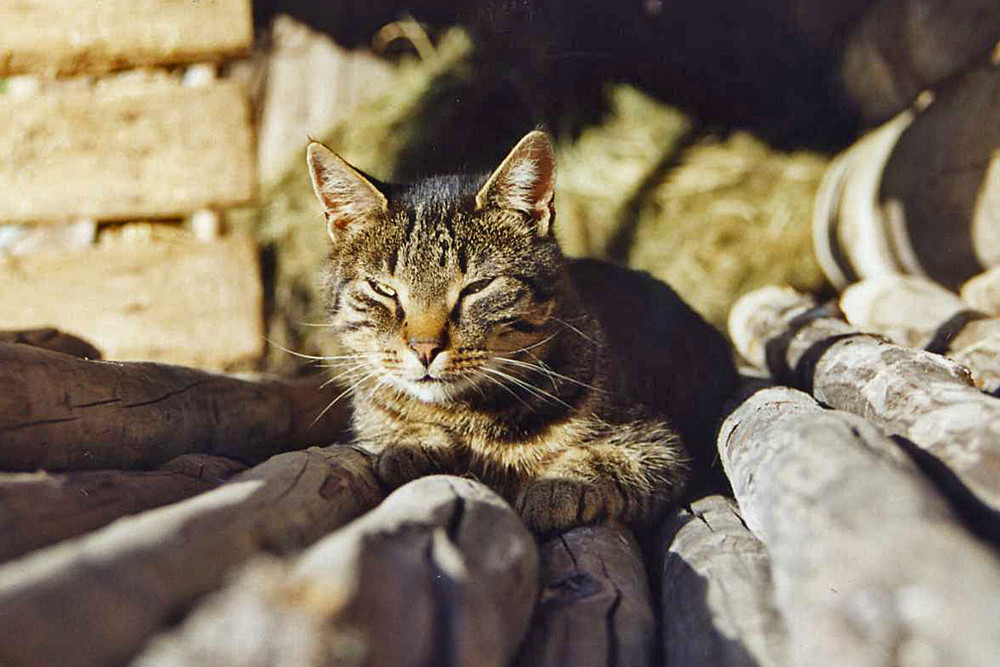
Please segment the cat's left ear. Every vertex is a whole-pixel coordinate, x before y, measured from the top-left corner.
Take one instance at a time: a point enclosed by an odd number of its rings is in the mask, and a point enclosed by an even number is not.
[[[376,213],[387,211],[387,199],[377,187],[359,171],[327,147],[317,142],[311,142],[307,150],[307,161],[314,190],[324,209],[330,237],[335,241],[338,233],[352,224]]]
[[[478,209],[494,206],[528,215],[534,221],[539,236],[546,236],[550,233],[553,214],[553,203],[555,179],[555,161],[553,147],[547,134],[537,130],[526,134],[491,175],[476,196],[476,204]]]

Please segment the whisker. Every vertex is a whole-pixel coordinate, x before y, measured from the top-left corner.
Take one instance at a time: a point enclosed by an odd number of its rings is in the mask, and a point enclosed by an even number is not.
[[[543,368],[525,362],[504,357],[493,357],[498,361],[533,370],[537,372],[544,372],[551,377],[554,376],[561,379],[595,391],[605,392],[605,390],[598,387],[578,380],[570,376],[562,374],[548,368]],[[544,363],[539,361],[538,363]]]
[[[518,349],[510,351],[508,354],[516,354],[521,352],[525,352],[532,349],[536,348],[550,341],[557,336],[560,332],[557,331],[543,339],[531,345]]]
[[[471,371],[476,375],[492,382],[500,387],[512,395],[517,400],[530,410],[534,411],[534,408],[503,383],[490,376],[475,370]]]
[[[560,404],[567,408],[572,409],[572,407],[564,401],[556,396],[545,391],[513,375],[494,369],[487,367],[483,367],[484,371],[496,374],[512,382],[517,386],[537,397],[543,400],[550,400]]]
[[[557,317],[553,316],[551,319],[567,327],[574,332],[589,342],[595,345],[599,344],[593,339],[589,336],[585,334],[578,328],[568,322]]]
[[[339,401],[344,397],[356,389],[366,380],[377,374],[377,371],[374,371],[361,378],[341,393],[328,404],[310,424],[309,429],[313,426]]]

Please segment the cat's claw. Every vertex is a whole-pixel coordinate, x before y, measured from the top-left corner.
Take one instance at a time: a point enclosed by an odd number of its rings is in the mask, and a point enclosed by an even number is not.
[[[517,511],[532,531],[539,535],[547,535],[560,532],[582,525],[601,523],[614,518],[620,501],[612,488],[569,479],[557,478],[538,480],[528,483],[519,494],[515,506]]]
[[[441,471],[435,459],[427,451],[424,447],[416,446],[388,446],[378,453],[375,464],[376,475],[384,486],[390,489],[394,489],[414,479]]]

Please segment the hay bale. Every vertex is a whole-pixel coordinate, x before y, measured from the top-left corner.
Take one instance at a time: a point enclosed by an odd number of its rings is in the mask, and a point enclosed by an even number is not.
[[[629,255],[629,264],[670,283],[699,313],[721,328],[729,309],[740,295],[767,283],[786,283],[808,292],[819,288],[824,280],[813,252],[809,224],[812,201],[828,161],[820,155],[804,151],[789,153],[777,152],[747,133],[735,133],[728,138],[708,137],[684,152],[681,162],[651,194],[640,210],[636,240]]]

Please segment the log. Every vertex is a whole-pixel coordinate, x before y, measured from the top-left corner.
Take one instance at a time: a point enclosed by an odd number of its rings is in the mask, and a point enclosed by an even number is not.
[[[663,664],[690,667],[776,667],[784,664],[785,626],[773,599],[771,565],[766,548],[747,528],[734,501],[718,494],[698,499],[688,507],[677,510],[666,525],[661,538],[660,603],[663,624],[662,643]]]
[[[122,80],[87,89],[60,88],[26,97],[0,94],[0,145],[4,148],[0,165],[0,220],[7,222],[65,221],[82,217],[98,220],[119,220],[180,217],[197,209],[243,204],[255,194],[249,105],[241,85],[228,81],[196,88],[155,81]]]
[[[478,482],[446,476],[431,476],[411,482],[390,495],[378,508],[321,541],[291,562],[270,561],[253,563],[223,591],[203,603],[178,630],[156,639],[134,664],[149,667],[180,664],[215,665],[316,665],[347,664],[380,666],[419,665],[446,667],[504,667],[526,632],[537,590],[537,553],[533,538],[517,516],[501,498]]]
[[[71,664],[84,667],[122,663],[136,653],[148,638],[181,613],[200,596],[221,586],[230,570],[260,552],[286,553],[306,546],[375,505],[382,495],[370,465],[370,456],[352,448],[342,447],[285,453],[239,475],[218,488],[181,502],[124,519],[86,536],[61,543],[0,567],[0,664],[22,667]]]
[[[878,196],[884,219],[920,271],[945,287],[957,291],[962,283],[987,268],[1000,265],[1000,93],[1000,64],[985,63],[968,71],[935,93],[935,99],[902,133],[882,173]],[[988,0],[996,17],[987,27],[995,45],[1000,22],[1000,3]],[[955,7],[981,4],[982,0],[967,0],[962,3],[947,3]],[[973,39],[969,34],[954,33],[962,41]]]
[[[32,0],[0,4],[0,24],[6,27],[0,34],[0,75],[35,73],[48,75],[95,74],[128,67],[197,62],[241,55],[249,51],[253,35],[249,0],[214,0],[210,2],[179,2],[168,0],[149,0],[139,3],[128,0],[103,0],[99,4],[88,0]]]
[[[93,471],[55,475],[44,472],[30,473],[0,473],[0,534],[5,536],[0,545],[0,562],[71,537],[79,536],[108,524],[119,518],[179,501],[214,488],[246,466],[229,459],[198,454],[180,456],[151,472]]]
[[[38,329],[0,331],[0,343],[17,343],[36,347],[85,359],[98,360],[102,358],[101,352],[89,342],[71,334],[66,333],[54,328],[42,328]]]
[[[542,592],[531,623],[531,627],[516,664],[521,667],[555,667],[565,665],[577,667],[618,667],[650,665],[655,649],[656,627],[645,569],[637,542],[626,530],[613,526],[578,527],[541,545],[541,570]]]
[[[991,393],[1000,389],[1000,320],[973,309],[955,294],[928,280],[917,276],[886,275],[852,284],[841,296],[839,305],[848,322],[861,331],[879,334],[899,345],[922,348],[948,357],[968,368],[977,387]]]
[[[960,296],[971,308],[981,311],[995,317],[1000,317],[1000,266],[986,271],[968,280],[960,289]]]
[[[844,412],[823,409],[802,392],[782,387],[761,390],[737,408],[724,423],[718,439],[720,454],[748,527],[765,542],[772,560],[776,602],[788,626],[787,665],[849,665],[856,667],[925,664],[980,666],[994,665],[1000,648],[1000,617],[995,612],[1000,589],[1000,564],[995,553],[966,532],[949,505],[895,444],[864,419]]]
[[[903,110],[924,90],[930,88],[986,59],[997,42],[997,27],[1000,23],[1000,8],[994,0],[882,0],[871,6],[851,30],[840,50],[840,78],[844,91],[866,121],[879,122]]]
[[[219,370],[252,367],[264,354],[264,295],[259,273],[258,250],[254,240],[243,235],[207,242],[191,239],[143,242],[108,241],[88,250],[59,254],[41,254],[18,258],[16,262],[0,264],[0,283],[3,287],[0,327],[17,329],[54,326],[89,340],[111,359],[166,362]]]
[[[812,310],[812,298],[779,288],[763,288],[744,296],[735,306],[729,319],[730,334],[738,351],[759,367],[768,369],[779,382],[805,389],[825,405],[866,417],[888,434],[903,436],[947,464],[981,501],[995,509],[1000,509],[1000,401],[976,389],[967,369],[939,355],[894,345],[877,336],[862,334],[847,323],[821,309]]]
[[[348,408],[338,404],[312,426],[313,422],[336,393],[320,392],[314,382],[288,383],[275,380],[245,380],[184,367],[149,363],[88,361],[24,345],[0,343],[0,470],[16,471],[102,469],[151,469],[183,454],[202,453],[253,461],[281,451],[332,442],[344,435]]]

